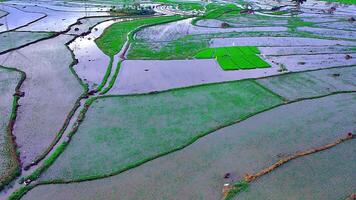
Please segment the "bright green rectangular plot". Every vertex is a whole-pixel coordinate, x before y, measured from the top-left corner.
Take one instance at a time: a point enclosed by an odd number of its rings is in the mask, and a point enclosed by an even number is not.
[[[243,55],[238,56],[232,57],[231,56],[231,60],[234,62],[238,69],[248,69],[255,68],[255,66],[251,65],[251,63],[247,61]]]
[[[258,56],[255,54],[259,54],[260,52],[257,47],[253,46],[233,46],[231,47],[226,47],[212,48],[206,49],[198,53],[195,58],[201,59],[216,58],[218,63],[223,70],[231,70],[246,69],[263,68],[270,67],[270,65]]]
[[[270,67],[270,64],[265,61],[258,56],[256,55],[249,55],[245,56],[245,59],[249,59],[247,60],[252,63],[255,67],[256,68],[265,68]]]
[[[223,70],[235,70],[239,69],[237,65],[233,62],[230,56],[219,56],[218,58],[217,56],[217,61]]]

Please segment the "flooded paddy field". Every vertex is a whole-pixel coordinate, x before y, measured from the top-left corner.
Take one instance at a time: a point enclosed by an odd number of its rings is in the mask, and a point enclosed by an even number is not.
[[[45,172],[42,180],[61,180],[66,181],[87,179],[94,176],[99,177],[117,173],[166,153],[183,147],[211,131],[243,119],[251,115],[281,103],[282,99],[252,81],[239,82],[210,85],[171,91],[154,95],[128,96],[124,97],[116,96],[110,96],[98,99],[93,102],[86,115],[87,120],[80,126],[64,154],[58,158],[60,160]],[[90,144],[94,145],[91,151],[81,151],[84,147]],[[136,120],[146,120],[146,124],[136,124]],[[243,109],[248,105],[249,109]],[[97,125],[97,121],[102,122]],[[109,143],[112,148],[108,148]]]
[[[125,199],[176,200],[287,199],[356,199],[355,171],[356,161],[354,157],[356,123],[356,3],[352,0],[307,0],[301,3],[290,0],[218,0],[211,2],[199,0],[148,0],[136,1],[114,0],[0,0],[0,199],[9,200]]]
[[[42,39],[51,37],[53,35],[52,33],[42,32],[31,32],[13,31],[9,31],[11,32],[0,33],[0,40],[1,44],[0,49],[0,53],[2,53],[9,50],[18,48],[25,45],[39,40]]]
[[[21,87],[22,91],[26,94],[19,100],[20,106],[18,109],[18,116],[14,130],[14,134],[16,137],[16,141],[19,145],[20,156],[25,166],[32,162],[46,150],[59,132],[67,116],[84,90],[69,68],[70,65],[73,61],[71,54],[64,44],[72,39],[72,36],[62,36],[36,43],[6,54],[0,55],[0,62],[3,66],[16,68],[22,70],[26,75],[26,79]]]
[[[224,128],[212,133],[193,144],[182,150],[154,160],[119,175],[99,180],[77,183],[46,185],[37,187],[27,194],[23,199],[30,200],[38,198],[59,199],[69,199],[73,198],[84,199],[114,199],[118,197],[125,199],[139,199],[143,198],[154,199],[165,199],[169,197],[173,199],[220,199],[224,183],[232,183],[243,178],[245,173],[257,171],[271,164],[285,155],[331,142],[336,137],[342,136],[343,132],[350,130],[356,131],[352,123],[352,105],[345,102],[355,103],[355,94],[342,94],[313,100],[308,100],[278,107],[269,111],[259,114],[237,124]],[[346,159],[350,177],[347,178],[350,185],[338,185],[339,179],[326,181],[331,185],[337,187],[340,192],[348,192],[356,186],[352,179],[356,177],[351,173],[353,163]],[[310,182],[315,187],[322,190],[317,184],[323,183],[324,179],[317,179]],[[291,190],[300,191],[304,188],[297,185],[291,185]],[[310,167],[306,165],[303,171],[311,175]],[[333,192],[328,189],[323,196]],[[309,187],[308,182],[299,181]],[[225,178],[226,173],[230,173],[229,177]],[[337,171],[341,175],[344,171]],[[296,112],[295,116],[289,113]],[[347,143],[342,145],[351,146]],[[352,156],[350,152],[346,154]],[[269,175],[273,179],[273,174]],[[342,156],[341,160],[346,157]],[[280,192],[277,188],[273,188]],[[179,193],[179,197],[175,194]]]

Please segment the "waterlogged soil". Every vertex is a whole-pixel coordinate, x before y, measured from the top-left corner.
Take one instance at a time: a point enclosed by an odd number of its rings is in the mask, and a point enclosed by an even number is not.
[[[299,55],[277,56],[267,56],[266,58],[267,60],[276,64],[282,64],[287,67],[288,71],[299,71],[315,69],[319,69],[331,67],[356,65],[356,53],[351,53],[353,54],[330,54],[308,55]]]
[[[13,172],[9,171],[13,165],[14,162],[17,162],[11,155],[12,144],[10,142],[10,138],[8,137],[7,128],[10,118],[12,112],[13,100],[14,99],[13,94],[15,94],[15,89],[21,78],[21,74],[15,71],[6,69],[0,66],[0,117],[0,175],[0,179],[7,177]],[[0,186],[4,186],[2,182],[0,182]]]
[[[49,33],[41,32],[21,32],[9,31],[11,32],[0,33],[0,53],[6,51],[10,49],[17,48],[19,47],[38,40],[49,37],[53,34]]]
[[[0,18],[8,14],[6,11],[0,10]]]
[[[137,39],[141,39],[150,42],[165,41],[169,41],[181,38],[188,35],[205,34],[221,33],[232,32],[253,32],[268,31],[272,32],[274,31],[278,32],[287,31],[287,27],[256,27],[234,28],[215,28],[201,27],[195,26],[191,24],[192,18],[187,19],[160,25],[148,27],[140,31],[136,34]]]
[[[215,59],[197,59],[193,60],[127,60],[122,63],[118,77],[114,85],[108,94],[125,94],[146,93],[171,89],[205,84],[214,83],[252,78],[256,78],[278,74],[279,67],[275,65],[269,68],[244,70],[234,70],[224,71],[219,65]]]
[[[298,26],[297,31],[303,31],[308,32],[326,37],[332,37],[344,39],[351,39],[356,40],[356,31],[348,31],[331,29],[321,28],[303,27],[299,27]]]
[[[217,38],[211,40],[211,47],[234,46],[256,46],[260,47],[269,46],[281,46],[286,47],[293,46],[330,46],[334,45],[351,46],[356,46],[356,42],[349,41],[331,40],[311,38],[286,37],[244,37],[240,38]]]
[[[261,54],[266,55],[273,56],[273,55],[277,56],[290,55],[300,55],[319,54],[335,54],[339,53],[342,54],[351,53],[355,53],[356,49],[352,47],[336,46],[309,46],[305,47],[259,47]]]
[[[221,19],[219,20],[215,19],[199,20],[197,23],[198,27],[199,26],[214,28],[221,28],[222,24],[224,22],[229,24],[230,28],[227,29],[230,29],[231,27],[235,28],[254,27],[267,27],[269,28],[275,26],[283,26],[288,24],[287,20],[274,21],[272,20],[262,20],[254,21],[254,19],[246,19],[247,22],[244,21],[246,20],[240,19],[244,17],[238,17],[237,20],[233,20],[229,18],[229,20]],[[269,31],[266,28],[265,31]]]
[[[0,24],[2,24],[0,27],[0,33],[6,31],[15,29],[26,25],[36,20],[45,16],[46,15],[42,13],[38,13],[26,12],[17,8],[0,3],[0,9],[8,13],[9,14],[5,16],[0,18]]]
[[[26,95],[19,100],[18,117],[13,132],[16,137],[16,140],[20,154],[21,161],[26,165],[30,164],[35,158],[45,151],[61,128],[67,116],[71,110],[75,102],[84,90],[74,75],[69,68],[70,65],[73,61],[71,53],[64,44],[74,37],[63,35],[57,37],[39,42],[20,49],[15,51],[0,55],[0,63],[5,66],[18,68],[26,73],[27,77],[22,86],[21,89]]]
[[[356,67],[346,67],[342,68],[338,68],[322,70],[307,72],[288,74],[280,76],[270,77],[258,80],[258,82],[266,87],[272,91],[290,100],[295,100],[301,97],[311,97],[320,95],[324,95],[328,94],[332,92],[345,91],[356,91]]]
[[[67,148],[51,167],[41,176],[41,180],[79,180],[92,177],[98,177],[121,171],[178,148],[187,145],[194,139],[222,126],[230,124],[245,117],[282,103],[282,100],[253,81],[243,81],[230,83],[210,85],[161,93],[153,95],[127,96],[121,96],[101,98],[95,101],[90,107],[83,122]]]
[[[328,200],[345,198],[354,192],[356,188],[356,182],[355,184],[356,175],[353,169],[356,169],[356,156],[354,153],[356,150],[356,140],[350,140],[331,149],[294,160],[269,174],[262,177],[250,185],[247,191],[242,193],[234,198],[239,200],[252,199],[266,199],[283,200],[286,196],[290,199],[323,199]]]
[[[98,180],[67,184],[44,185],[36,187],[24,196],[23,200],[51,199],[55,200],[74,199],[139,199],[209,199],[214,200],[221,199],[223,184],[236,182],[242,179],[245,173],[251,173],[256,172],[272,164],[283,157],[296,152],[320,146],[332,142],[337,138],[343,136],[348,132],[356,132],[353,119],[356,117],[353,106],[356,102],[356,94],[341,94],[317,99],[304,101],[281,106],[266,112],[254,116],[240,123],[221,129],[206,136],[184,149],[146,163],[140,166],[115,176]],[[339,175],[345,177],[340,172],[350,172],[354,167],[352,145],[345,144],[340,150],[346,155],[339,157],[330,150],[315,155],[323,154],[335,160],[340,160],[339,164],[329,163],[329,159],[313,159],[315,165],[298,165],[299,167],[304,166],[301,171],[296,168],[280,178],[274,178],[276,173],[272,173],[268,183],[262,185],[284,198],[283,189],[295,188],[297,192],[303,190],[302,195],[314,195],[314,192],[306,191],[303,187],[293,188],[299,185],[309,185],[317,189],[317,184],[336,187],[337,192],[333,196],[346,189],[354,187],[354,182],[346,185],[338,183],[344,179],[335,178]],[[333,189],[325,190],[325,188],[321,190],[328,195],[333,193]],[[354,180],[354,174],[345,174],[352,176],[344,180],[348,182]],[[329,166],[336,170],[331,170],[326,173],[322,170]],[[287,186],[294,181],[288,178],[296,178],[298,185],[294,184]],[[319,179],[313,175],[314,172],[323,178]],[[302,172],[316,178],[307,178]],[[230,178],[224,178],[226,173],[230,173]],[[346,167],[350,168],[345,171],[336,169],[345,169]],[[335,177],[331,179],[323,179],[326,177]],[[274,187],[277,182],[280,187]],[[283,181],[288,179],[288,184]],[[293,176],[295,174],[301,177]]]
[[[256,15],[242,15],[238,14],[234,15],[229,15],[229,13],[227,13],[227,14],[220,17],[219,19],[223,21],[227,22],[235,27],[242,27],[261,26],[286,26],[288,23],[288,18],[271,17]]]

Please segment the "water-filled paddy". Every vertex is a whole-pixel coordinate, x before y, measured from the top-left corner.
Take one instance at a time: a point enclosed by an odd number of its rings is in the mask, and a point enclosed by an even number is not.
[[[20,156],[23,163],[27,165],[34,161],[36,157],[42,154],[49,146],[59,132],[63,125],[67,116],[73,107],[77,99],[82,94],[83,89],[76,77],[69,68],[73,60],[70,52],[64,44],[73,38],[72,37],[63,35],[52,39],[42,41],[23,48],[6,54],[0,55],[0,62],[3,66],[18,68],[26,73],[26,79],[23,84],[22,89],[26,95],[19,100],[20,105],[18,112],[19,117],[16,121],[16,125],[14,128],[14,134],[16,137],[16,141],[19,145]]]
[[[268,166],[282,157],[294,152],[322,145],[328,143],[350,131],[356,131],[352,123],[352,117],[356,115],[352,111],[352,106],[355,102],[355,95],[345,94],[338,95],[295,103],[279,107],[252,117],[238,124],[224,128],[208,135],[185,149],[154,160],[119,175],[103,179],[79,183],[39,186],[26,195],[23,199],[30,200],[38,198],[67,199],[75,198],[82,199],[115,199],[119,197],[126,199],[164,199],[168,198],[173,199],[220,199],[223,183],[232,183],[241,179],[245,173],[257,171]],[[336,185],[339,179],[325,181],[336,187],[340,192],[353,186]],[[305,182],[299,179],[304,185],[315,184],[323,184],[323,179],[318,179]],[[342,159],[349,168],[348,172],[352,171],[353,159]],[[310,166],[304,167],[303,172],[310,174],[313,171],[306,171],[310,169],[318,170]],[[231,173],[230,178],[224,179],[225,173]],[[332,193],[332,190],[327,190],[324,195]],[[275,176],[271,173],[269,181]],[[352,151],[344,155],[352,155]],[[277,187],[273,190],[280,192]],[[346,147],[346,151],[351,149]],[[328,160],[324,159],[322,163]]]
[[[58,160],[43,176],[43,180],[74,180],[104,176],[125,170],[158,156],[183,147],[200,137],[220,127],[225,126],[276,105],[281,103],[282,99],[252,81],[243,81],[231,83],[209,85],[166,92],[153,95],[127,96],[117,96],[100,98],[93,102],[81,126],[64,153]],[[89,144],[92,148],[84,150]],[[146,123],[136,123],[140,121]]]

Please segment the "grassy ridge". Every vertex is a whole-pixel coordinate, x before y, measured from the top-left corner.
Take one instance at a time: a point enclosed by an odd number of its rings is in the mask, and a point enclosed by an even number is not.
[[[180,16],[164,16],[160,17],[144,18],[140,19],[131,21],[119,22],[112,25],[104,31],[104,33],[98,38],[95,41],[99,48],[107,55],[111,57],[119,53],[124,44],[128,39],[132,37],[132,33],[137,29],[142,26],[146,26],[161,23],[165,23],[183,18]]]

